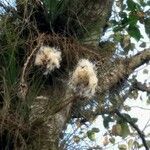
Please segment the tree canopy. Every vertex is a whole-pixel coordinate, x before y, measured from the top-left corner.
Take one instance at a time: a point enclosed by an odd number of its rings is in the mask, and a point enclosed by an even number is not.
[[[150,132],[146,132],[150,125],[150,118],[142,129],[138,125],[138,119],[129,115],[132,108],[126,101],[134,101],[138,104],[140,92],[145,92],[145,98],[140,97],[142,102],[149,106],[150,102],[150,90],[149,79],[144,78],[141,74],[135,74],[135,71],[142,66],[146,66],[142,73],[149,76],[150,46],[150,0],[54,0],[26,0],[6,1],[0,0],[0,126],[1,124],[0,132],[1,136],[0,141],[0,149],[14,150],[19,149],[24,150],[28,149],[51,150],[77,150],[110,149],[114,148],[121,150],[139,149],[143,148],[147,150],[150,148]],[[96,135],[100,135],[103,140],[98,145],[96,139]],[[99,126],[91,126],[99,116]],[[104,133],[99,127],[103,125]],[[139,80],[140,75],[144,80]],[[123,142],[117,140],[122,138]],[[147,112],[150,113],[149,107]]]

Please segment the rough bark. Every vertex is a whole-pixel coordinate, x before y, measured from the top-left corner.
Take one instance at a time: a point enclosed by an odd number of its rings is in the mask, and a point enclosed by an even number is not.
[[[46,114],[49,112],[45,112],[45,105],[48,105],[48,101],[43,101],[43,99],[39,99],[39,101],[36,101],[32,107],[31,122],[31,124],[34,120],[34,123],[40,119],[42,120],[41,124],[40,124],[37,136],[36,135],[35,140],[36,142],[29,148],[33,149],[37,149],[37,147],[41,150],[58,150],[59,139],[60,133],[61,133],[66,122],[67,121],[68,113],[70,109],[70,105],[68,105],[64,108],[55,114],[50,114],[52,113]],[[38,117],[36,120],[32,117]],[[36,112],[37,110],[39,112]],[[41,102],[42,100],[42,104]],[[39,104],[40,102],[40,106]],[[33,112],[34,110],[35,112]],[[38,110],[39,109],[41,110]],[[37,144],[38,143],[40,144]]]
[[[113,2],[113,0],[104,0],[106,1],[101,0],[97,0],[97,1],[92,8],[91,14],[85,18],[87,18],[87,20],[91,19],[91,21],[92,27],[90,24],[90,29],[86,29],[89,31],[86,33],[85,34],[83,40],[84,43],[87,44],[93,45],[97,46],[99,44],[100,38],[102,35],[104,31],[106,26],[108,26],[108,22],[110,15],[111,17],[111,13]],[[92,19],[94,18],[95,20]],[[87,8],[88,10],[88,7]]]
[[[145,63],[149,62],[150,58],[150,49],[145,49],[145,50],[130,58],[123,59],[117,60],[115,62],[113,66],[112,64],[111,70],[110,70],[101,76],[99,78],[99,91],[100,93],[104,92],[109,89],[110,89],[122,80],[127,79],[130,74],[137,68]]]

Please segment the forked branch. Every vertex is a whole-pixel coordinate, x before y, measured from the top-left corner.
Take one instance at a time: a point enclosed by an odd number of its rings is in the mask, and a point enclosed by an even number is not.
[[[122,119],[126,122],[130,124],[131,126],[132,127],[136,130],[139,136],[140,137],[145,148],[145,150],[149,150],[148,145],[147,145],[144,133],[140,130],[136,124],[127,118],[121,113],[117,110],[115,110],[115,113]]]

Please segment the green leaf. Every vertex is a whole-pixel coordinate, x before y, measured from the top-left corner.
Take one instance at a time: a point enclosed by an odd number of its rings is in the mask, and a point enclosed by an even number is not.
[[[144,69],[143,72],[143,74],[148,74],[149,72],[149,70],[148,69]]]
[[[132,118],[132,122],[135,123],[138,121],[138,118]]]
[[[128,142],[128,149],[131,149],[132,148],[134,144],[134,140],[132,139],[131,138]]]
[[[135,90],[131,92],[128,97],[131,99],[137,100],[135,99],[137,99],[139,94],[138,91],[139,90]]]
[[[121,24],[123,25],[122,29],[123,28],[129,24],[129,19],[126,17],[122,19],[121,22]]]
[[[149,148],[150,148],[150,140],[147,140],[146,142]]]
[[[140,32],[140,31],[137,26],[134,26],[130,25],[127,30],[129,35],[138,41],[141,40],[139,39],[143,37],[142,36]]]
[[[109,127],[109,123],[115,121],[109,116],[105,117],[104,115],[103,117],[103,123],[105,128],[108,128]]]
[[[140,148],[141,147],[139,143],[136,141],[134,141],[134,146],[138,148]]]
[[[119,12],[119,16],[122,18],[127,18],[127,13],[123,12]]]
[[[124,108],[125,111],[130,111],[131,109],[131,107],[127,105],[125,105]]]
[[[75,143],[79,143],[80,141],[80,137],[78,136],[74,136],[73,139]]]
[[[129,20],[129,25],[134,26],[138,23],[137,22],[139,19],[137,15],[134,14],[136,13],[130,13],[129,15],[128,22]]]
[[[123,4],[122,6],[122,10],[125,10],[126,8],[126,4]]]
[[[139,120],[137,118],[133,118],[128,114],[125,113],[123,114],[126,119],[131,122],[135,123]]]
[[[116,125],[113,125],[112,130],[111,129],[112,134],[116,136],[116,135],[120,136],[122,132],[122,128],[120,124],[117,123]]]
[[[100,131],[99,128],[92,128],[92,132],[98,133]]]
[[[132,0],[127,0],[127,6],[128,6],[127,10],[132,11],[141,9],[140,8],[140,6]]]
[[[120,135],[122,138],[126,138],[130,133],[130,131],[127,123],[122,123],[121,125],[122,131]]]
[[[128,11],[129,10],[131,10],[132,11],[136,9],[136,3],[132,0],[127,0]]]
[[[145,1],[144,3],[144,0],[139,0],[140,4],[144,7],[147,5]]]
[[[138,91],[139,90],[135,90],[131,93],[133,94],[133,98],[136,100],[137,99],[139,94]]]
[[[114,32],[123,31],[121,30],[125,27],[123,27],[119,25],[119,26],[114,27],[113,30]]]
[[[127,150],[127,146],[124,144],[122,144],[118,146],[119,150]]]
[[[120,32],[116,32],[113,37],[114,37],[114,41],[119,42],[121,41],[122,37],[121,33]]]
[[[90,130],[90,131],[87,132],[87,136],[91,141],[95,141],[95,132],[94,132]]]
[[[118,22],[115,20],[111,20],[110,23],[115,26],[116,25],[118,25]]]
[[[148,93],[147,94],[147,98],[148,96],[146,103],[147,101],[148,106],[150,103],[150,94]]]
[[[145,48],[146,46],[146,42],[142,42],[140,45],[140,47]]]
[[[148,5],[150,6],[150,1],[148,1],[147,4]]]
[[[44,0],[44,4],[46,9],[47,9],[47,13],[49,17],[49,20],[51,21],[52,25],[53,23],[56,19],[56,18],[65,12],[67,8],[68,3],[69,5],[69,0]]]
[[[130,37],[129,35],[124,35],[122,38],[121,45],[123,49],[129,47],[130,47],[131,42]]]
[[[112,137],[108,139],[110,140],[109,141],[113,144],[115,143],[115,139],[116,138]]]
[[[120,8],[121,8],[122,4],[122,1],[116,1],[116,6]]]

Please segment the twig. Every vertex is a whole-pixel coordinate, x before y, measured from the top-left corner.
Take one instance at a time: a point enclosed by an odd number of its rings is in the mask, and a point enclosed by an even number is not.
[[[75,96],[70,96],[70,97],[66,99],[63,103],[64,104],[60,103],[62,104],[60,107],[58,106],[57,110],[56,107],[53,114],[55,114],[59,112],[65,108],[66,110],[66,107],[70,104],[71,106],[75,98],[73,97]]]
[[[28,65],[30,60],[37,49],[37,47],[38,49],[41,44],[41,42],[40,41],[43,35],[42,34],[39,38],[37,46],[36,46],[28,57],[24,65],[21,77],[21,82],[24,83],[25,81],[25,75],[26,69]]]
[[[132,108],[136,108],[145,110],[150,111],[150,109],[148,108],[146,108],[138,106],[129,106]]]
[[[36,46],[28,57],[25,63],[24,62],[23,70],[21,75],[20,88],[19,86],[20,90],[18,94],[18,96],[24,100],[26,96],[28,90],[28,86],[26,82],[25,75],[27,67],[34,53],[35,53],[37,49],[37,47],[38,49],[41,44],[41,40],[43,36],[43,34],[39,36],[37,40],[38,44],[37,42],[37,46]]]
[[[139,129],[137,125],[132,122],[132,121],[127,118],[117,110],[115,110],[115,113],[121,118],[128,123],[136,130],[139,135],[139,137],[140,137],[145,148],[145,150],[149,150],[148,146],[146,142],[144,133]]]
[[[144,83],[143,85],[140,81],[139,83],[136,79],[135,83],[133,83],[133,88],[135,88],[139,90],[144,92],[145,91],[150,93],[150,87],[149,87]]]
[[[143,132],[147,127],[148,125],[149,127],[150,117],[146,124],[144,128],[143,127]]]

